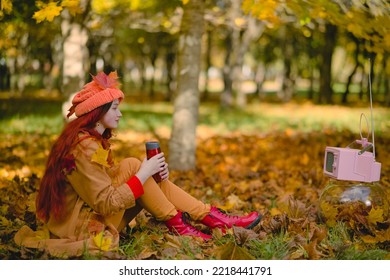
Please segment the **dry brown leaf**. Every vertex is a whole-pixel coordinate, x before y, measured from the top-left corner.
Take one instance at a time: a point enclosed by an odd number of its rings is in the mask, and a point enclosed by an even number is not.
[[[242,246],[247,242],[251,240],[256,239],[258,236],[259,235],[252,230],[239,227],[234,227],[233,225],[233,230],[235,239],[237,244],[241,246]]]
[[[145,247],[139,255],[138,253],[137,259],[142,260],[148,259],[152,257],[153,256],[155,256],[159,253],[155,250],[150,249],[152,248],[146,247]]]
[[[177,248],[169,247],[167,248],[163,248],[161,252],[162,258],[165,259],[174,259],[177,254],[178,254],[178,250]]]
[[[218,247],[215,251],[215,256],[216,254],[217,259],[224,260],[251,260],[256,259],[243,247],[239,246],[233,242],[228,243]]]
[[[319,259],[320,257],[319,251],[318,253],[316,246],[317,248],[317,242],[315,241],[313,241],[303,246],[305,249],[308,255],[308,258],[314,260]]]

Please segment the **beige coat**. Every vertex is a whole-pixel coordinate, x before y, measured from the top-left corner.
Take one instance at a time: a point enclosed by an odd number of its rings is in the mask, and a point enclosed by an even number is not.
[[[73,152],[75,159],[75,169],[70,171],[67,176],[67,182],[64,214],[62,220],[56,220],[51,217],[41,230],[35,231],[26,226],[22,227],[15,236],[15,242],[20,245],[29,247],[47,249],[51,255],[62,257],[82,255],[86,250],[90,255],[100,251],[110,251],[116,249],[119,243],[119,237],[118,228],[123,217],[125,210],[135,206],[134,194],[125,182],[136,173],[136,165],[139,169],[139,164],[127,164],[123,161],[118,165],[110,166],[107,161],[108,154],[94,138],[86,138],[77,145]],[[133,166],[133,170],[129,170],[129,166]],[[121,167],[125,164],[126,168]]]

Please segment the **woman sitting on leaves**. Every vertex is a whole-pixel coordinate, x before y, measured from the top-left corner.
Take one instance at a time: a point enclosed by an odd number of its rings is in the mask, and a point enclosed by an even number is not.
[[[261,216],[256,211],[244,216],[232,216],[224,214],[217,208],[199,201],[168,180],[169,173],[163,152],[142,161],[134,158],[126,158],[118,164],[114,163],[111,153],[109,140],[122,115],[118,107],[124,96],[123,92],[118,88],[117,75],[115,71],[108,75],[100,72],[76,94],[72,101],[73,106],[69,110],[68,118],[74,113],[78,117],[67,124],[53,146],[49,156],[36,201],[37,216],[43,220],[47,229],[45,234],[33,231],[25,225],[16,235],[14,241],[23,246],[46,249],[53,255],[77,256],[82,254],[86,248],[91,253],[101,250],[114,250],[118,248],[120,231],[144,208],[158,220],[164,223],[172,234],[197,237],[206,241],[212,238],[185,221],[182,214],[187,213],[191,219],[211,228],[229,228],[233,226],[251,228],[259,223]],[[158,184],[151,176],[158,172],[164,181]]]

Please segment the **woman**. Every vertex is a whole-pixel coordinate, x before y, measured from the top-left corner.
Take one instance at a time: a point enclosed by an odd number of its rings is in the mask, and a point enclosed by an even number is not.
[[[67,124],[53,146],[48,159],[46,169],[42,178],[36,202],[37,216],[45,222],[47,232],[34,232],[27,227],[22,228],[14,238],[17,243],[26,246],[46,249],[53,255],[69,256],[80,255],[87,249],[90,254],[102,250],[114,250],[118,248],[120,231],[144,208],[158,220],[164,222],[172,234],[192,236],[206,241],[213,237],[202,232],[185,221],[182,214],[187,213],[194,220],[211,228],[230,228],[234,226],[251,228],[259,223],[261,217],[256,211],[242,217],[226,215],[216,208],[196,199],[168,180],[169,174],[168,165],[165,161],[164,153],[160,153],[147,160],[140,161],[134,158],[125,159],[116,165],[111,154],[109,140],[122,115],[118,106],[125,96],[118,86],[116,71],[107,75],[101,72],[97,75],[74,96],[68,117],[75,114],[77,118]],[[159,185],[151,176],[158,172],[163,180]]]

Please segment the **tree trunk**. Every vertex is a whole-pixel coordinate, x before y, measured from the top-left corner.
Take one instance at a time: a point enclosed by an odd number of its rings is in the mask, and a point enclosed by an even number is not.
[[[336,37],[337,27],[330,24],[326,24],[326,28],[324,41],[325,43],[322,50],[322,62],[320,68],[320,86],[319,99],[319,103],[322,103],[324,97],[327,104],[332,103],[332,98],[333,92],[331,84],[332,80],[331,69],[333,52],[335,47],[336,41]]]
[[[10,88],[10,73],[5,59],[0,59],[0,90],[9,90]]]
[[[229,27],[229,33],[226,39],[226,52],[225,65],[223,70],[225,90],[221,96],[221,107],[224,108],[232,106],[234,93],[235,89],[237,94],[236,103],[241,108],[246,105],[246,93],[242,85],[243,85],[244,79],[242,71],[244,61],[244,57],[248,49],[251,42],[260,36],[264,29],[264,25],[259,26],[257,19],[249,16],[244,16],[241,7],[242,1],[231,1],[231,6],[227,14]],[[246,27],[241,26],[236,22],[245,17],[246,23]]]
[[[153,73],[151,77],[150,85],[149,90],[149,96],[151,100],[153,100],[155,96],[155,81],[156,65],[156,61],[158,57],[158,53],[157,50],[152,50],[150,56],[150,60],[153,71]]]
[[[283,49],[283,60],[284,64],[282,85],[277,95],[283,102],[287,102],[291,100],[293,96],[294,92],[295,82],[292,76],[292,62],[294,54],[294,44],[293,31],[286,26],[282,29],[283,33],[283,37],[284,41],[282,49]]]
[[[203,102],[204,101],[208,100],[209,96],[209,87],[208,89],[209,82],[209,78],[208,71],[211,67],[212,66],[211,59],[212,39],[212,35],[213,35],[212,31],[212,27],[208,27],[207,30],[207,37],[205,55],[205,66],[204,70],[205,74],[205,80],[204,84],[205,84],[203,93],[202,98]]]
[[[174,52],[169,49],[168,49],[165,57],[166,65],[167,76],[166,85],[167,92],[165,100],[167,101],[171,101],[172,99],[172,94],[176,82],[174,78],[174,72],[173,72],[176,55],[175,52]]]
[[[384,87],[385,93],[385,105],[389,107],[390,107],[390,79],[387,77],[385,77]]]
[[[221,95],[221,99],[220,102],[221,108],[228,108],[232,105],[233,101],[233,88],[232,84],[233,82],[230,74],[232,70],[230,63],[231,59],[232,47],[232,37],[230,33],[229,33],[225,39],[225,48],[226,52],[224,64],[223,69],[223,75],[224,89]]]
[[[345,91],[342,98],[342,103],[345,104],[347,103],[348,96],[351,83],[352,83],[352,80],[358,69],[361,65],[359,61],[360,48],[360,44],[359,40],[355,37],[353,35],[353,39],[355,43],[356,47],[355,53],[354,54],[355,66],[348,78]]]
[[[390,105],[390,80],[387,70],[388,72],[387,64],[389,60],[389,54],[387,53],[385,53],[383,59],[383,67],[382,67],[384,74],[384,78],[383,76],[384,82],[383,80],[384,86],[384,97],[385,105],[389,107]]]
[[[89,71],[89,65],[88,61],[89,55],[87,47],[88,34],[85,28],[79,23],[75,21],[72,22],[69,13],[65,11],[63,14],[63,19],[61,25],[62,34],[64,39],[63,46],[63,56],[62,79],[62,92],[64,96],[68,96],[80,90],[85,83],[85,79],[86,75]]]
[[[243,86],[244,81],[245,83],[245,78],[242,71],[243,70],[244,60],[245,55],[248,51],[251,42],[259,39],[265,28],[263,23],[252,17],[247,17],[247,27],[243,31],[242,38],[239,45],[236,47],[239,47],[238,54],[236,61],[236,69],[234,78],[237,85],[237,97],[236,102],[238,107],[243,108],[247,105],[247,93]]]
[[[195,168],[196,162],[196,129],[198,121],[199,97],[199,85],[198,87],[200,69],[201,53],[201,39],[203,32],[205,0],[190,0],[184,7],[184,12],[181,24],[181,34],[179,39],[178,62],[178,76],[177,93],[174,103],[173,124],[169,147],[169,165],[171,169],[178,170],[190,170]]]
[[[308,68],[310,72],[309,81],[310,82],[308,94],[308,99],[312,101],[314,101],[315,95],[316,71],[318,68],[318,59],[319,53],[318,55],[318,50],[313,44],[311,41],[313,39],[309,39],[311,40],[307,43],[308,47],[308,52],[310,59],[309,58]],[[318,30],[315,31],[318,32]]]

